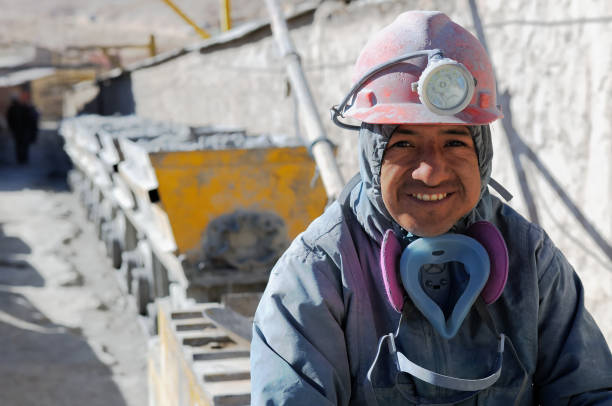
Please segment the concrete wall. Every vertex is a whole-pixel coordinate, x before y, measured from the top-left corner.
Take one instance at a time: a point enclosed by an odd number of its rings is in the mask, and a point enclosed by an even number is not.
[[[330,137],[339,144],[339,160],[346,177],[357,171],[356,134],[334,128],[329,119],[328,108],[339,102],[350,85],[352,64],[369,36],[392,21],[397,14],[407,9],[440,9],[475,33],[484,34],[497,73],[499,91],[506,94],[507,120],[493,124],[495,154],[493,175],[516,196],[511,205],[527,216],[526,198],[518,182],[507,135],[526,143],[536,154],[538,163],[544,167],[585,217],[581,223],[566,206],[535,164],[524,154],[520,157],[540,222],[579,272],[586,287],[586,302],[605,332],[608,342],[612,343],[612,320],[608,312],[612,302],[612,260],[592,238],[598,235],[608,242],[612,241],[612,129],[610,111],[612,107],[612,54],[612,3],[601,0],[545,0],[534,2],[526,0],[405,1],[356,2],[347,6],[340,2],[326,2],[316,11],[313,25],[303,25],[292,30],[293,39],[302,59]],[[297,133],[294,103],[276,46],[271,37],[263,36],[245,44],[202,54],[192,53],[162,65],[133,72],[132,77],[136,113],[148,117],[200,125],[212,123],[242,126],[254,133],[285,133],[291,135]],[[593,227],[589,234],[582,225]]]

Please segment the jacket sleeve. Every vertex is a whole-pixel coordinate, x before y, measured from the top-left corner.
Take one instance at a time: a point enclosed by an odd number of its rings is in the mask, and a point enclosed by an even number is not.
[[[326,254],[305,250],[296,240],[293,245],[281,258],[272,271],[269,281],[255,315],[251,348],[251,395],[252,405],[347,405],[350,397],[351,383],[346,346],[342,327],[345,311],[341,294],[342,290],[340,271]]]
[[[605,340],[595,322],[584,306],[584,292],[580,279],[562,254],[552,243],[543,231],[542,242],[535,254],[539,272],[539,292],[538,363],[534,378],[534,383],[539,402],[542,406],[555,405],[612,405],[612,356]]]

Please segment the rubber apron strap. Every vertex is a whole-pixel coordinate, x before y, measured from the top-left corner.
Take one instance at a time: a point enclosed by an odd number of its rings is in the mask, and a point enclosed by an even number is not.
[[[514,403],[515,406],[519,405],[524,393],[528,383],[529,379],[529,375],[526,368],[521,361],[515,348],[512,342],[509,337],[505,336],[505,340],[508,344],[512,352],[514,358],[521,369],[523,375],[523,379],[518,393]],[[503,335],[498,333],[498,331],[490,314],[486,307],[486,305],[481,297],[476,302],[476,308],[480,316],[485,322],[490,329],[500,336]]]
[[[402,352],[397,352],[399,370],[403,372],[408,373],[421,380],[430,384],[448,389],[463,391],[481,391],[493,385],[499,378],[501,374],[503,361],[504,346],[506,337],[504,334],[498,334],[487,311],[483,309],[484,304],[480,298],[476,304],[480,315],[485,321],[491,330],[497,334],[498,338],[498,344],[497,353],[491,374],[485,377],[476,379],[464,379],[440,374],[422,367],[412,362]]]
[[[446,399],[441,403],[435,401],[428,404],[433,405],[461,402],[473,397],[479,392],[488,388],[495,384],[501,375],[506,340],[523,373],[523,380],[514,405],[519,405],[528,382],[528,374],[519,357],[510,339],[503,334],[499,333],[481,297],[476,300],[475,306],[481,318],[487,325],[489,329],[497,335],[499,340],[496,358],[490,375],[477,379],[464,379],[440,374],[422,367],[408,359],[404,354],[397,350],[395,340],[399,335],[404,316],[402,312],[396,333],[391,333],[380,338],[376,356],[367,374],[367,379],[371,383],[371,376],[374,368],[377,363],[386,341],[390,355],[394,358],[397,369],[402,372],[407,373],[427,383],[448,389],[467,392],[463,395],[455,396],[450,399]],[[421,401],[419,404],[426,404]]]
[[[447,389],[470,392],[481,391],[493,385],[499,378],[501,374],[504,348],[504,344],[506,338],[504,334],[497,335],[499,340],[496,359],[493,368],[493,372],[489,375],[483,378],[475,379],[464,379],[440,374],[420,366],[410,360],[401,352],[396,350],[395,339],[398,335],[403,322],[403,311],[399,323],[398,329],[395,335],[391,333],[382,337],[379,342],[378,352],[372,366],[368,372],[368,379],[370,379],[373,368],[377,361],[385,341],[388,341],[389,352],[395,359],[396,365],[399,371],[409,374],[427,383]],[[488,322],[486,323],[495,332],[493,325]],[[491,319],[486,310],[487,315],[484,319]],[[481,299],[477,300],[484,306]]]

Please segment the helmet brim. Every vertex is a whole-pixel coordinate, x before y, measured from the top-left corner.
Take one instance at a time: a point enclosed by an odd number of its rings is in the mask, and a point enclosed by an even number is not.
[[[460,112],[454,115],[442,115],[434,113],[421,103],[396,103],[394,104],[381,104],[366,108],[357,109],[352,107],[343,115],[363,122],[375,124],[447,124],[470,125],[483,125],[491,123],[498,119],[503,117],[502,112],[497,109],[484,109],[470,105]]]

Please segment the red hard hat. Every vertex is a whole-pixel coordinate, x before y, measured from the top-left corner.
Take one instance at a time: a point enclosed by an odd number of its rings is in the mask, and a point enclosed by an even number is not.
[[[398,16],[394,22],[375,35],[365,46],[356,63],[353,83],[354,87],[336,114],[351,117],[367,123],[396,124],[406,123],[415,124],[456,124],[479,125],[490,123],[503,116],[496,102],[496,86],[491,62],[485,50],[478,40],[464,28],[453,22],[444,13],[433,11],[409,11]]]

